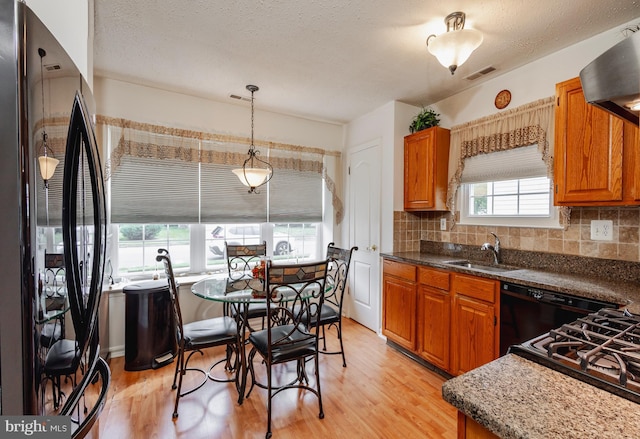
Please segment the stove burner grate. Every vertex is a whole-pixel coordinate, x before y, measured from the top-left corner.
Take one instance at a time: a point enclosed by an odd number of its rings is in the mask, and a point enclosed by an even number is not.
[[[514,353],[610,391],[640,404],[640,317],[631,315],[625,311],[603,309],[597,312],[578,319],[522,344],[510,348],[509,352]]]

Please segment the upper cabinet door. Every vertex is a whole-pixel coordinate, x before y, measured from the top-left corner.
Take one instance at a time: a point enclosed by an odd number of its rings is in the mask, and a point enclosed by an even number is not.
[[[405,137],[404,146],[404,210],[409,211],[446,210],[446,199],[448,172],[449,144],[449,130],[439,127],[433,127]]]
[[[579,77],[556,85],[555,138],[554,170],[555,188],[555,203],[561,205],[582,205],[600,202],[622,201],[623,193],[623,120],[586,103]]]

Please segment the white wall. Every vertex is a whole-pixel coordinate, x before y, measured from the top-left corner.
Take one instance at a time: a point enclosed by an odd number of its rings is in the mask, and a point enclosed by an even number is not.
[[[93,37],[94,31],[93,0],[25,0],[25,2],[36,14],[65,49],[72,59],[87,82],[91,89],[93,85]]]
[[[246,136],[250,136],[250,103],[218,102],[202,98],[100,77],[94,79],[94,94],[96,101],[98,114],[142,122],[203,131]],[[256,101],[255,110],[255,135],[256,139],[315,147],[319,147],[331,150],[341,150],[343,139],[343,125],[316,121],[262,110]]]
[[[412,119],[420,110],[420,108],[395,101],[391,101],[375,110],[349,123],[346,128],[345,137],[345,158],[348,159],[350,150],[367,143],[377,141],[381,147],[381,191],[380,214],[380,252],[389,252],[393,250],[393,210],[403,210],[403,160],[404,136],[409,134],[409,126]],[[348,228],[343,227],[343,236],[349,233]],[[344,223],[348,224],[349,220],[347,215]],[[348,207],[344,210],[348,215]],[[345,182],[348,177],[345,173]]]

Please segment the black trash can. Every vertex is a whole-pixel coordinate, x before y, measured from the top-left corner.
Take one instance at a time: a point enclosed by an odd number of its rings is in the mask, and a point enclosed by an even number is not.
[[[171,363],[177,351],[175,332],[175,324],[168,284],[165,279],[130,284],[124,287],[125,301],[125,371],[136,371],[160,367]]]

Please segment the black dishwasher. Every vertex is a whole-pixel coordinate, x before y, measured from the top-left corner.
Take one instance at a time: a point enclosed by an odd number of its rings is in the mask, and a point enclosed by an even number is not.
[[[501,282],[500,307],[500,355],[505,355],[510,345],[519,344],[579,318],[603,308],[619,308],[616,304],[551,291],[507,282]]]

